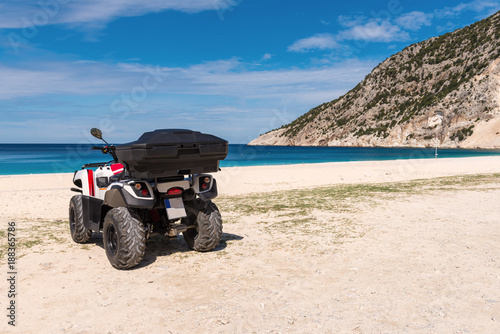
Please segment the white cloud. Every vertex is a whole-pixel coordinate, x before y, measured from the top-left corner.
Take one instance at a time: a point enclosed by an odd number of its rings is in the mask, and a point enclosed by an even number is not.
[[[456,23],[448,22],[444,25],[440,25],[436,26],[436,30],[440,33],[444,33],[452,31],[456,29],[457,27]]]
[[[395,23],[406,29],[415,31],[419,30],[423,26],[430,26],[432,22],[433,14],[426,13],[419,11],[411,11],[413,12],[406,13],[402,15],[395,20]]]
[[[339,32],[338,37],[343,40],[356,40],[378,42],[382,42],[405,41],[410,39],[409,34],[401,29],[402,28],[385,20],[370,19],[367,23],[354,26],[352,28]]]
[[[408,31],[418,31],[424,26],[430,26],[434,18],[439,19],[450,17],[455,17],[465,11],[471,11],[488,15],[500,10],[500,1],[496,0],[477,0],[467,3],[461,3],[453,7],[447,7],[443,9],[436,10],[432,13],[427,13],[420,11],[414,11],[403,14],[393,20],[385,19],[368,18],[362,14],[350,15],[339,15],[337,19],[338,23],[345,28],[335,33],[329,33],[317,34],[310,37],[298,40],[288,47],[288,51],[299,52],[306,52],[316,50],[324,50],[338,48],[342,47],[341,42],[349,40],[371,42],[394,42],[407,41],[412,40]],[[442,31],[442,27],[438,25],[438,31]]]
[[[265,53],[261,59],[262,60],[268,60],[272,59],[272,55],[268,53]]]
[[[322,50],[333,49],[339,47],[339,45],[335,38],[332,34],[317,34],[310,37],[298,40],[288,47],[288,51],[297,52],[306,52],[314,50]]]
[[[371,19],[367,21],[361,16],[354,17],[340,16],[338,20],[341,25],[348,28],[340,31],[336,34],[331,34],[327,33],[317,34],[307,38],[297,40],[293,44],[289,46],[287,50],[291,52],[307,52],[317,50],[328,50],[341,48],[342,46],[339,42],[345,40],[355,40],[373,42],[383,42],[406,41],[410,39],[408,32],[404,31],[401,27],[386,20]]]
[[[362,15],[351,16],[341,15],[337,18],[338,23],[344,27],[352,27],[356,26],[361,25],[365,22],[366,22],[366,17]]]
[[[488,15],[492,14],[500,9],[500,1],[484,0],[477,0],[467,3],[461,3],[453,7],[445,7],[444,9],[436,10],[435,13],[436,17],[443,18],[451,18],[456,17],[460,15],[465,11],[472,11],[478,13],[482,13]]]
[[[120,68],[98,63],[56,62],[58,63],[46,63],[38,64],[37,69],[29,69],[29,66],[36,64],[24,64],[18,67],[8,67],[4,65],[0,65],[0,99],[8,99],[26,96],[36,96],[46,94],[98,94],[103,91],[109,92],[119,92],[122,87],[127,84],[132,85],[133,81],[130,75],[121,77]]]
[[[369,73],[379,61],[345,61],[328,66],[305,69],[252,70],[253,64],[246,64],[237,59],[230,59],[199,64],[189,67],[157,67],[140,64],[112,64],[93,62],[31,62],[19,63],[13,66],[0,65],[0,119],[21,122],[12,133],[6,132],[0,133],[0,140],[21,141],[36,141],[37,130],[49,141],[61,141],[62,139],[50,136],[44,127],[58,118],[60,126],[59,133],[65,133],[65,142],[81,138],[80,130],[95,126],[105,114],[117,118],[113,125],[117,129],[129,129],[131,121],[138,133],[152,129],[151,119],[165,127],[174,126],[198,129],[209,128],[223,137],[239,143],[247,142],[261,133],[291,121],[311,108],[324,102],[330,101],[351,89]],[[54,112],[56,116],[26,116],[24,110]],[[288,109],[286,120],[276,116],[272,109]],[[130,133],[116,133],[108,138],[130,140]],[[71,121],[76,115],[86,115],[86,119]],[[34,119],[28,125],[24,119]],[[152,87],[144,93],[145,86]],[[62,123],[72,125],[62,128]],[[135,93],[138,98],[131,98]]]
[[[104,1],[98,0],[48,0],[44,1],[34,0],[19,1],[15,0],[8,0],[0,4],[0,28],[22,28],[32,26],[41,26],[55,24],[88,24],[101,25],[120,17],[140,16],[145,14],[171,10],[193,13],[209,10],[220,12],[230,9],[240,4],[241,0],[144,0],[140,1],[132,0],[108,0]]]
[[[207,61],[200,64],[193,65],[185,70],[181,70],[184,73],[204,73],[209,74],[226,73],[238,69],[241,65],[240,59],[234,57],[226,60]],[[180,71],[180,67],[175,69]]]
[[[22,97],[53,95],[88,96],[95,96],[128,94],[144,85],[155,86],[150,93],[159,94],[177,94],[193,96],[216,96],[252,99],[286,97],[296,100],[314,93],[347,90],[353,87],[372,69],[376,62],[364,62],[352,61],[340,63],[332,66],[309,69],[287,69],[263,71],[250,71],[245,68],[245,64],[235,59],[230,59],[199,64],[185,68],[156,67],[137,64],[119,64],[113,65],[94,62],[31,63],[30,69],[26,69],[26,64],[20,64],[16,67],[0,65],[0,99],[4,101]],[[154,85],[154,79],[160,84]]]

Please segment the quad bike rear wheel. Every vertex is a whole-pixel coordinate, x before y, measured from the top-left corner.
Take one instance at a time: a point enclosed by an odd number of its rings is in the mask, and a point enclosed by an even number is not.
[[[196,228],[191,228],[182,233],[185,241],[189,248],[200,252],[204,252],[212,250],[219,244],[222,233],[222,219],[219,211],[216,205],[210,201],[207,201],[206,208],[198,212],[196,218]]]
[[[110,210],[106,215],[103,226],[103,241],[106,254],[112,266],[118,269],[129,269],[139,264],[144,256],[146,245],[146,240],[145,229],[138,216],[124,207],[118,207]]]
[[[71,198],[69,208],[69,223],[71,236],[73,240],[77,243],[86,243],[91,238],[92,234],[92,230],[88,229],[84,226],[83,215],[83,208],[82,195],[76,195]]]

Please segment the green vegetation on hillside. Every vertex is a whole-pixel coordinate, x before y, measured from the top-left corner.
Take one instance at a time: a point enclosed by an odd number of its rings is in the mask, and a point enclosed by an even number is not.
[[[456,92],[462,87],[472,88],[474,84],[473,79],[483,72],[494,60],[500,58],[500,11],[488,18],[461,29],[407,47],[400,52],[390,57],[380,64],[354,88],[344,95],[330,102],[324,103],[310,110],[292,122],[281,127],[283,137],[294,138],[307,127],[307,134],[315,132],[315,136],[334,136],[338,138],[352,134],[358,137],[369,135],[385,138],[389,135],[390,130],[397,125],[404,125],[442,105],[447,105],[451,110],[463,100]],[[450,139],[462,141],[472,134],[473,123],[464,129],[459,129],[450,134]],[[473,115],[474,119],[482,119],[477,115]]]

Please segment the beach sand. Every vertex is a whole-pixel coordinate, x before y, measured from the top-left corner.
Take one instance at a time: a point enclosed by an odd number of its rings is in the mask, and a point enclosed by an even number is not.
[[[180,237],[170,240],[157,237],[150,239],[143,262],[133,270],[119,271],[112,268],[106,257],[100,236],[96,232],[89,243],[82,245],[72,243],[67,224],[72,174],[0,176],[1,229],[6,232],[8,222],[15,222],[18,236],[16,328],[11,328],[5,315],[0,324],[0,332],[35,333],[440,333],[500,333],[500,175],[500,157],[473,158],[335,163],[300,165],[226,168],[216,174],[220,197],[214,200],[221,210],[224,223],[223,240],[216,250],[206,253],[191,252]],[[7,263],[2,253],[3,291],[0,304],[7,314]],[[6,235],[2,232],[0,243],[5,251]]]

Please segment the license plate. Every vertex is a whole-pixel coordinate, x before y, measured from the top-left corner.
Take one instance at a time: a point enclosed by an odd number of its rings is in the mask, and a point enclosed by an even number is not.
[[[180,198],[176,198],[166,199],[164,200],[168,219],[172,219],[183,218],[187,216],[182,198],[178,197]]]

